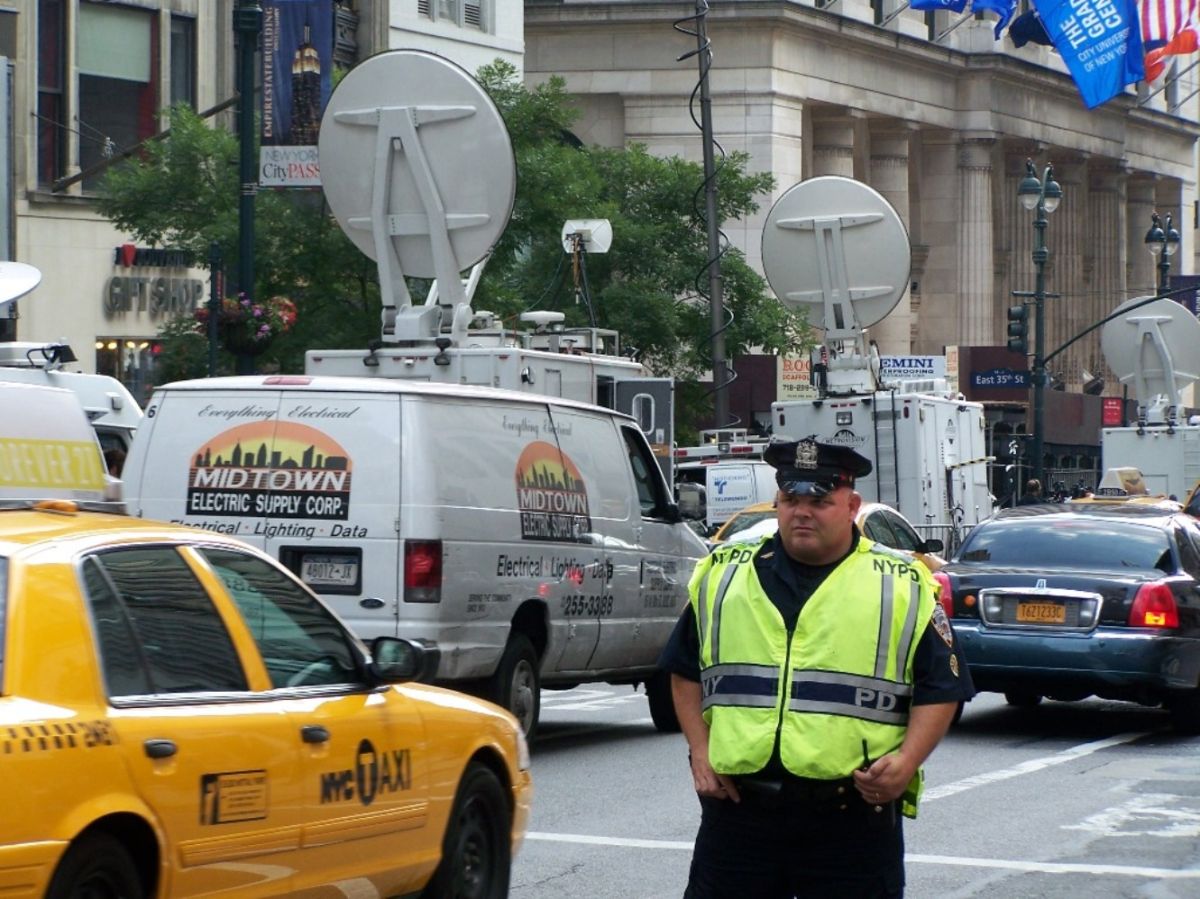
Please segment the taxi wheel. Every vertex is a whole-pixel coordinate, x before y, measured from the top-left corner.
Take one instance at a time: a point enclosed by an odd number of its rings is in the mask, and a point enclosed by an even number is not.
[[[537,725],[540,709],[540,684],[536,651],[528,638],[523,633],[515,632],[510,636],[491,684],[490,699],[510,711],[517,719],[527,738],[532,738]]]
[[[105,833],[94,833],[83,836],[70,847],[64,855],[46,892],[46,899],[143,899],[143,887],[134,863],[120,842]]]
[[[671,684],[671,674],[663,670],[657,670],[646,682],[646,690],[651,718],[657,731],[665,733],[678,733],[681,729],[674,705]]]
[[[467,768],[457,792],[443,843],[443,857],[434,877],[423,892],[424,899],[502,899],[508,895],[511,860],[510,832],[511,820],[503,788],[495,774],[484,765],[473,761]]]

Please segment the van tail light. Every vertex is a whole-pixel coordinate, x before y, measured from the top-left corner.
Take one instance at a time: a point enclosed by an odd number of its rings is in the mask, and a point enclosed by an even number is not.
[[[441,540],[425,541],[410,541],[404,544],[404,598],[405,602],[436,603],[441,601],[442,571],[442,544]]]
[[[1142,585],[1137,592],[1129,614],[1128,624],[1134,627],[1179,628],[1178,608],[1172,590],[1165,584],[1156,582]]]
[[[948,618],[954,617],[954,608],[951,582],[949,576],[941,571],[933,572],[933,576],[939,587],[938,594],[938,601],[942,606]]]

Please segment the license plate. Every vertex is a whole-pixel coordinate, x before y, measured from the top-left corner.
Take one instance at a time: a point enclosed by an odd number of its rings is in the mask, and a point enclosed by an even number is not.
[[[358,560],[348,557],[311,556],[303,559],[301,569],[301,579],[310,586],[353,586],[358,581]]]
[[[1064,605],[1052,602],[1030,602],[1023,601],[1018,602],[1016,618],[1017,622],[1043,624],[1064,624],[1066,620],[1066,610]]]

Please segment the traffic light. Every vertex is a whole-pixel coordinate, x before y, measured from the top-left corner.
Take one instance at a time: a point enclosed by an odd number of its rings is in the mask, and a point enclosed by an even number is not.
[[[1010,351],[1026,354],[1028,350],[1028,307],[1024,305],[1009,306],[1007,313],[1008,324],[1007,329],[1007,346]]]

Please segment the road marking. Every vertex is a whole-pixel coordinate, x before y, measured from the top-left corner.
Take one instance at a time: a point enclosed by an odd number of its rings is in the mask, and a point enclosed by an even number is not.
[[[1044,861],[1029,861],[909,854],[905,858],[906,862],[952,866],[985,868],[1049,874],[1107,874],[1155,879],[1200,879],[1200,869],[1173,869],[1097,864],[1084,862],[1076,863],[1059,863]]]
[[[922,802],[932,801],[972,789],[1042,770],[1078,759],[1107,748],[1135,741],[1149,735],[1151,732],[1136,732],[1117,735],[1109,738],[1075,746],[1049,756],[1029,760],[1010,767],[987,772],[947,784],[930,788],[923,793]]]
[[[1111,807],[1086,818],[1080,824],[1061,825],[1063,829],[1080,830],[1106,836],[1145,836],[1194,838],[1200,835],[1200,812],[1188,809],[1166,807],[1186,798],[1173,794],[1141,794],[1117,806]]]
[[[1052,874],[1107,874],[1155,879],[1200,879],[1200,869],[1185,870],[1086,863],[1060,863],[1044,861],[1029,861],[915,854],[907,854],[905,860],[910,863],[993,869]],[[527,840],[537,841],[660,850],[693,851],[693,841],[671,841],[607,837],[576,834],[556,834],[540,832],[530,832],[525,835]]]

